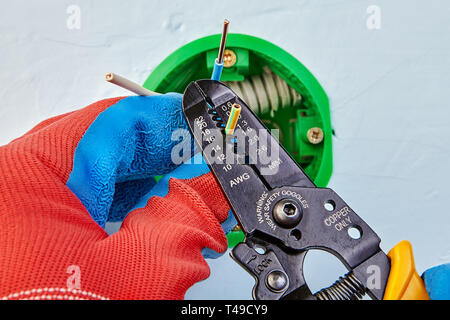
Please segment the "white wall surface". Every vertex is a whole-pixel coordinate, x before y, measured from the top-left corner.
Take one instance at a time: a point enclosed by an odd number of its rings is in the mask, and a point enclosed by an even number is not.
[[[382,238],[382,248],[387,251],[403,238],[413,242],[417,268],[420,273],[430,266],[450,261],[450,222],[448,209],[450,172],[450,135],[448,94],[450,85],[450,4],[447,0],[370,0],[224,1],[198,0],[194,1],[44,0],[0,0],[0,144],[4,144],[23,133],[42,120],[86,105],[96,100],[128,93],[104,82],[104,74],[113,71],[141,83],[164,58],[182,45],[203,36],[220,32],[222,19],[227,18],[231,21],[230,31],[249,34],[269,40],[293,54],[314,74],[325,89],[330,99],[333,125],[336,131],[334,142],[334,172],[330,184]],[[250,298],[253,280],[225,254],[221,259],[210,262],[212,277],[188,290],[187,298]],[[336,277],[321,277],[325,272],[335,273],[323,257],[311,265],[312,279],[328,286]],[[375,4],[381,11],[380,29],[368,29],[366,8]],[[77,5],[81,11],[80,29],[69,29],[67,7]]]

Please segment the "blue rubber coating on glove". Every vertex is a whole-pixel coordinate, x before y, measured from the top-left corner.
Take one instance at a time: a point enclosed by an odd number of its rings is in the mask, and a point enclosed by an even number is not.
[[[115,191],[108,218],[107,222],[117,222],[122,221],[125,217],[132,209],[135,205],[138,200],[151,190],[154,185],[156,184],[156,180],[152,177],[151,178],[129,181],[122,182],[115,185]]]
[[[426,270],[422,276],[424,280],[425,286],[429,296],[431,300],[450,300],[450,264],[443,264]]]
[[[138,198],[142,197],[154,184],[153,176],[167,173],[173,170],[176,166],[171,159],[171,152],[174,146],[181,142],[171,140],[173,131],[179,128],[187,129],[181,106],[182,95],[172,93],[163,95],[147,97],[137,96],[124,98],[101,113],[87,130],[77,146],[75,151],[73,169],[66,184],[71,190],[82,202],[94,220],[103,228],[108,220],[115,221],[120,220],[135,204]],[[129,187],[133,190],[131,194]]]
[[[169,181],[171,178],[182,179],[191,179],[210,172],[209,168],[200,153],[197,153],[187,162],[183,164],[170,173],[163,177],[148,194],[141,198],[134,208],[135,209],[144,207],[150,198],[154,196],[165,197],[169,191]],[[226,235],[232,230],[237,223],[232,211],[230,210],[227,218],[221,225]],[[208,248],[203,248],[202,253],[205,258],[216,258],[222,255]]]
[[[144,207],[147,203],[150,198],[154,196],[164,197],[168,194],[169,190],[169,179],[173,178],[185,180],[194,178],[210,172],[209,168],[200,153],[196,153],[191,159],[189,159],[170,173],[162,177],[158,182],[146,196],[141,198],[139,202],[136,204],[135,209]]]

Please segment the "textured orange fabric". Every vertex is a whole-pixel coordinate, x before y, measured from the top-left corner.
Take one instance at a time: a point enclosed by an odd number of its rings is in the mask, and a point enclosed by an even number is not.
[[[74,151],[84,133],[100,112],[121,98],[100,101],[81,110],[50,119],[40,124],[23,136],[0,148],[0,298],[21,299],[182,299],[188,288],[209,275],[209,269],[201,253],[201,248],[208,247],[219,252],[226,250],[226,238],[219,223],[226,219],[229,208],[211,173],[189,180],[170,179],[169,192],[164,198],[154,197],[149,200],[146,207],[131,212],[125,219],[119,232],[109,236],[91,217],[77,197],[65,185],[72,169]],[[75,275],[78,280],[73,281]]]

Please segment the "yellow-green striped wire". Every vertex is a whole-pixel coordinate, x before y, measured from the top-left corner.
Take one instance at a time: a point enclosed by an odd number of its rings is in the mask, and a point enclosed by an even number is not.
[[[240,115],[241,110],[241,106],[239,105],[240,104],[234,103],[231,109],[230,115],[227,122],[225,129],[225,133],[228,135],[232,135],[233,134],[237,124],[238,119]]]

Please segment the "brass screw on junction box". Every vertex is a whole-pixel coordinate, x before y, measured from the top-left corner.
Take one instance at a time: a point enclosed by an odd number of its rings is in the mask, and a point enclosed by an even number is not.
[[[235,226],[234,225],[233,231],[238,232],[238,231],[242,231],[242,229],[240,225],[239,224]]]
[[[235,65],[237,58],[235,52],[229,49],[225,49],[223,59],[224,63],[224,67],[229,68]]]
[[[318,144],[322,142],[324,138],[324,134],[321,128],[317,127],[312,127],[314,128],[310,128],[307,132],[307,136],[308,140],[311,144]]]

